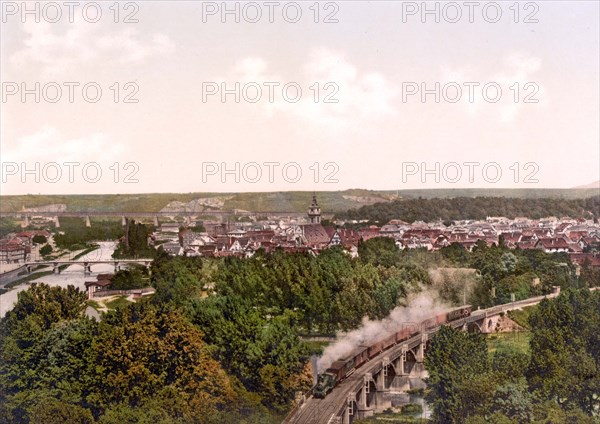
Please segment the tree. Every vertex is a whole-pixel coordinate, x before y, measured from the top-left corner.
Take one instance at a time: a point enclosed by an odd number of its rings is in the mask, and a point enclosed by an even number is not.
[[[376,237],[365,241],[359,241],[358,248],[358,254],[363,262],[372,264],[376,266],[381,265],[388,267],[397,263],[399,256],[399,250],[395,243],[394,239],[387,237]]]
[[[460,243],[454,242],[448,246],[441,248],[440,251],[444,258],[448,260],[454,264],[460,266],[465,266],[468,262],[469,257],[469,253]]]
[[[373,292],[373,296],[377,309],[374,317],[378,319],[382,319],[389,315],[392,310],[398,305],[398,300],[407,294],[407,290],[405,284],[397,278],[391,278],[376,286]]]
[[[132,220],[127,227],[127,233],[123,239],[119,243],[113,255],[116,258],[151,258],[155,256],[156,252],[153,246],[149,246],[148,242],[151,232],[147,226],[141,223],[137,223]]]
[[[85,248],[86,243],[102,240],[116,240],[123,235],[123,229],[120,220],[100,220],[94,221],[92,227],[86,227],[81,218],[69,217],[61,217],[60,222],[60,232],[56,233],[53,238],[57,246],[62,249],[77,250]]]
[[[30,289],[19,293],[15,307],[0,320],[0,403],[4,409],[3,414],[8,422],[27,422],[36,404],[43,395],[49,398],[59,396],[67,402],[81,400],[81,384],[85,384],[85,367],[82,358],[91,333],[85,333],[77,324],[85,309],[85,294],[69,285],[66,289],[40,284],[32,284]],[[75,323],[75,327],[58,327],[62,322]]]
[[[515,420],[512,420],[501,413],[497,412],[488,416],[476,415],[468,418],[463,422],[466,424],[519,424],[519,421]]]
[[[66,320],[74,319],[82,317],[86,307],[86,294],[73,286],[69,285],[65,288],[56,286],[52,287],[43,283],[32,283],[29,289],[18,293],[17,298],[17,302],[12,310],[8,312],[2,322],[1,328],[11,329],[18,321],[22,321],[29,317],[39,319],[43,329],[45,330],[49,329],[51,324]]]
[[[383,203],[377,203],[350,210],[344,213],[336,214],[336,218],[348,219],[365,220],[372,222],[387,222],[393,219],[401,219],[408,222],[419,220],[430,222],[434,221],[441,216],[445,218],[445,222],[453,220],[476,219],[484,219],[488,216],[505,216],[511,218],[518,216],[527,216],[534,219],[550,216],[566,216],[587,218],[591,216],[596,220],[600,211],[600,196],[596,195],[585,199],[527,198],[485,197],[481,196],[473,197],[433,198],[429,199],[417,198],[405,198]]]
[[[125,403],[133,407],[140,405],[147,399],[166,387],[170,387],[182,393],[187,402],[193,402],[197,414],[209,416],[219,410],[228,409],[235,398],[235,392],[232,383],[219,364],[210,356],[210,352],[204,343],[200,331],[187,322],[179,312],[167,307],[156,307],[146,301],[125,307],[105,314],[98,328],[98,335],[91,348],[91,361],[94,365],[94,392],[88,396],[88,400],[97,407],[103,409],[112,404]]]
[[[502,380],[507,380],[516,381],[526,374],[529,363],[529,355],[520,351],[513,347],[514,348],[505,347],[495,352],[492,361],[492,370],[499,374],[499,375]]]
[[[555,299],[542,301],[530,317],[532,336],[530,341],[531,351],[531,360],[527,375],[530,387],[541,399],[555,400],[563,409],[578,408],[591,415],[600,404],[600,399],[597,395],[600,391],[600,313],[600,293],[586,290],[568,290],[563,292]]]
[[[53,252],[53,248],[48,244],[45,244],[44,246],[40,248],[39,253],[43,256],[45,256],[49,255]]]
[[[512,295],[514,295],[515,300],[522,300],[530,297],[531,290],[531,286],[534,276],[528,273],[520,276],[508,275],[496,283],[496,304],[502,304],[512,302]]]
[[[587,257],[581,265],[581,272],[580,279],[583,284],[583,287],[594,287],[598,285],[600,280],[600,268],[591,266],[591,261]]]
[[[489,402],[488,394],[491,386],[489,377],[485,377],[490,372],[486,341],[481,334],[462,332],[447,326],[442,326],[432,339],[424,362],[429,374],[427,381],[428,387],[426,398],[433,408],[432,420],[436,423],[460,423],[473,412],[473,407],[481,406],[483,402]],[[480,387],[469,390],[476,382]]]
[[[475,308],[479,307],[483,308],[487,308],[492,306],[495,304],[495,300],[492,296],[492,292],[493,280],[489,275],[485,275],[478,279],[477,283],[474,287],[470,295],[468,302]]]
[[[506,382],[498,386],[494,395],[494,411],[499,412],[507,417],[518,421],[519,423],[524,422],[530,422],[533,417],[533,412],[532,397],[528,390],[527,382],[523,376],[514,382]]]
[[[555,401],[545,401],[534,404],[534,414],[535,418],[531,423],[538,424],[545,424],[549,423],[556,424],[597,424],[598,420],[586,414],[578,408],[571,408],[563,409]]]
[[[117,271],[111,280],[111,290],[128,290],[142,288],[148,286],[150,282],[147,282],[147,274],[146,268],[134,267],[130,269],[122,270]]]
[[[171,303],[178,306],[182,306],[188,303],[192,299],[199,297],[203,287],[202,278],[202,263],[201,258],[195,257],[178,257],[170,258],[167,254],[159,253],[159,258],[152,263],[151,270],[151,284],[157,290],[152,300],[155,304],[164,303]]]
[[[57,424],[93,424],[95,421],[90,410],[82,407],[78,405],[62,401],[52,398],[42,398],[36,402],[30,413],[30,422],[34,423]]]
[[[308,353],[305,346],[299,339],[296,332],[290,324],[294,314],[290,311],[269,320],[262,318],[257,310],[251,307],[247,301],[239,297],[212,296],[208,298],[192,302],[189,313],[192,317],[192,322],[205,331],[207,342],[213,345],[218,359],[228,371],[239,379],[249,391],[260,393],[265,406],[281,411],[285,410],[293,397],[295,391],[308,389],[311,384],[310,379],[298,377],[305,374],[304,368],[308,358]]]
[[[47,238],[43,235],[38,235],[40,234],[33,236],[32,241],[35,244],[42,244],[47,243]]]
[[[197,223],[195,224],[197,225],[188,227],[191,231],[195,232],[200,233],[206,232],[206,230],[202,223]]]

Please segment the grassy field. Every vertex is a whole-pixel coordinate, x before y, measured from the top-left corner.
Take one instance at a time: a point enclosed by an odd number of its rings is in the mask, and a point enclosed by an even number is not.
[[[402,408],[401,412],[384,411],[383,413],[364,419],[354,420],[353,423],[358,424],[371,424],[375,423],[398,424],[403,424],[407,423],[414,424],[424,424],[428,422],[425,418],[416,418],[409,415],[416,415],[420,413],[419,409],[421,405],[409,404]]]
[[[87,300],[86,304],[91,307],[97,311],[99,311],[103,308],[102,307],[97,301],[93,300]]]
[[[508,312],[508,317],[514,321],[522,327],[528,329],[530,328],[529,321],[529,316],[536,310],[538,306],[534,304],[534,306],[527,307],[520,310],[514,310]]]
[[[105,303],[106,307],[109,309],[116,309],[123,306],[130,304],[130,300],[127,300],[127,296],[119,296],[113,300],[110,301]]]
[[[259,212],[264,211],[278,211],[305,212],[312,199],[312,192],[289,191],[285,192],[230,193],[159,193],[137,194],[75,195],[30,195],[2,196],[0,212],[13,212],[28,208],[54,204],[65,204],[68,211],[136,212],[154,212],[160,210],[172,201],[189,202],[196,199],[220,197],[224,199],[223,210],[239,209]],[[473,197],[479,196],[500,197],[533,198],[545,197],[570,199],[575,198],[584,198],[599,194],[596,189],[431,189],[379,191],[375,190],[353,189],[342,191],[332,191],[316,192],[318,200],[325,214],[343,211],[377,201],[384,202],[394,199],[398,196],[406,198],[424,198]]]
[[[522,331],[524,332],[501,333],[488,335],[486,339],[490,355],[493,355],[498,349],[509,348],[513,348],[524,353],[529,353],[530,345],[529,347],[529,342],[531,335],[529,331]]]

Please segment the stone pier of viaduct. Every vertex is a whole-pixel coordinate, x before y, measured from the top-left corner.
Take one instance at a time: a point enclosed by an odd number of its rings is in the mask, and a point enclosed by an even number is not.
[[[355,419],[364,418],[383,411],[392,405],[385,394],[393,387],[395,391],[408,389],[408,382],[410,377],[424,377],[426,373],[423,363],[427,350],[428,343],[440,327],[435,327],[419,333],[379,354],[363,365],[337,386],[322,400],[305,393],[299,400],[298,404],[284,420],[282,424],[350,424]],[[508,311],[536,304],[545,298],[552,298],[558,295],[558,291],[551,295],[537,297],[502,305],[483,310],[476,310],[468,317],[454,321],[448,325],[465,330],[470,327],[484,333],[494,332],[501,317]]]
[[[170,219],[177,216],[183,217],[188,224],[193,220],[207,216],[224,218],[228,216],[256,214],[271,216],[303,217],[306,213],[293,211],[283,212],[272,212],[268,211],[260,212],[252,212],[236,210],[217,210],[195,211],[161,212],[123,212],[117,211],[105,212],[91,211],[57,212],[0,212],[0,218],[9,217],[22,219],[22,224],[25,228],[30,225],[30,220],[34,217],[43,217],[51,219],[54,221],[56,228],[60,228],[60,218],[65,217],[77,217],[82,219],[86,227],[91,227],[93,223],[92,218],[103,217],[121,218],[122,225],[126,225],[126,218],[145,219],[152,219],[154,226],[159,226],[160,220],[162,218]]]

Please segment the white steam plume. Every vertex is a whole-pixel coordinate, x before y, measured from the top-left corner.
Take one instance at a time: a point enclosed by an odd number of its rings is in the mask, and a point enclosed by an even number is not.
[[[431,292],[420,292],[413,298],[409,297],[407,307],[399,306],[392,310],[389,316],[380,321],[372,321],[365,317],[361,327],[345,334],[334,343],[326,347],[322,355],[318,360],[317,364],[319,374],[328,368],[334,361],[345,357],[359,345],[370,345],[404,328],[418,326],[424,320],[435,316],[452,308],[437,301],[437,295]]]

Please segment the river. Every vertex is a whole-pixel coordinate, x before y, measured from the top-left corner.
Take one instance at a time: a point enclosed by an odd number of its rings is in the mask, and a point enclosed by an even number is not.
[[[51,286],[57,286],[66,287],[69,285],[73,285],[81,290],[85,291],[85,281],[94,281],[99,273],[114,273],[114,266],[110,264],[98,264],[92,266],[92,273],[84,276],[83,265],[70,265],[59,274],[48,275],[17,286],[4,294],[0,295],[0,318],[13,308],[18,298],[18,293],[28,288],[30,283],[35,282],[43,282]],[[100,247],[77,260],[87,260],[91,261],[104,260],[111,260],[116,247],[116,242],[96,242]],[[39,271],[51,270],[51,268],[46,268]]]

